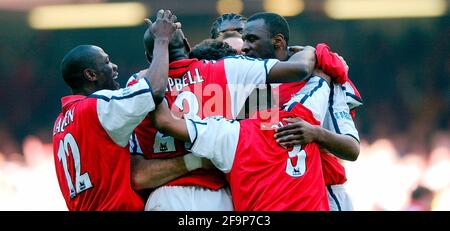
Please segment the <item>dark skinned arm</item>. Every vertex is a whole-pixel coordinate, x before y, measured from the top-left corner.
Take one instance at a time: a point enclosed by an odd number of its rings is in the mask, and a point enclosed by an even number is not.
[[[276,130],[275,138],[280,145],[286,147],[291,147],[295,145],[301,145],[312,142],[316,142],[321,147],[326,149],[338,157],[345,160],[354,161],[358,158],[360,150],[360,146],[359,142],[349,135],[338,134],[330,131],[320,126],[313,125],[299,118],[286,118],[285,121],[289,124]],[[320,70],[316,69],[313,74],[324,78],[329,85],[331,78]]]
[[[267,83],[276,83],[295,82],[304,80],[312,74],[316,63],[316,57],[314,47],[306,46],[303,50],[296,53],[291,56],[287,61],[283,62],[279,62],[274,65],[269,72],[267,79]]]
[[[180,27],[180,23],[175,23],[177,17],[168,10],[159,10],[157,14],[157,20],[153,23],[148,19],[144,19],[149,28],[153,33],[155,37],[153,53],[153,58],[152,62],[146,72],[145,77],[149,82],[151,86],[155,105],[157,105],[161,102],[163,98],[165,93],[165,89],[167,85],[167,77],[169,60],[168,47],[170,39],[175,30]]]
[[[186,167],[183,156],[169,159],[147,159],[140,155],[131,155],[131,171],[132,185],[135,190],[140,190],[150,188],[155,188],[165,184],[170,181],[185,174],[189,172]]]
[[[153,188],[158,187],[176,178],[186,174],[190,171],[186,166],[186,158],[201,160],[201,168],[206,169],[210,169],[214,167],[210,161],[204,158],[195,157],[191,154],[186,154],[188,155],[169,159],[147,159],[139,155],[133,155],[131,159],[132,179],[132,185],[135,190],[139,190],[147,188]],[[166,102],[162,102],[150,115],[156,128],[162,133],[169,134],[178,140],[189,141],[189,136],[184,119],[176,118],[170,111]]]
[[[289,124],[276,130],[275,138],[279,144],[285,147],[291,147],[295,145],[301,145],[312,142],[316,142],[320,146],[326,149],[338,157],[345,160],[354,161],[358,158],[360,150],[359,142],[349,135],[338,134],[325,129],[317,125],[313,125],[299,118],[286,118],[285,121]]]

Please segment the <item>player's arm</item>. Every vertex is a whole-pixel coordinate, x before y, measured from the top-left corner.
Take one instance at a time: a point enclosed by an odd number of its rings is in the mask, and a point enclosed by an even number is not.
[[[167,159],[147,159],[141,155],[131,155],[131,171],[132,185],[135,190],[140,190],[150,188],[155,188],[165,184],[170,181],[191,171],[200,168],[204,168],[208,169],[214,166],[209,161],[203,158],[196,157],[191,154],[188,154],[184,156]]]
[[[345,126],[347,131],[355,131],[353,135],[343,134],[339,134],[326,129],[321,126],[312,125],[299,118],[290,118],[285,121],[291,123],[278,129],[275,137],[280,145],[287,147],[304,144],[312,142],[316,142],[320,146],[326,149],[338,157],[345,160],[353,161],[357,159],[359,155],[360,149],[359,141],[354,137],[358,137],[356,130],[354,127],[353,121],[346,121],[352,123],[348,124],[341,124]],[[328,76],[320,71],[315,71],[315,75],[323,77]],[[337,127],[342,123],[335,122]],[[314,104],[308,107],[310,108],[314,108]]]
[[[150,116],[152,119],[156,129],[158,129],[161,133],[168,134],[179,140],[186,141],[190,141],[189,134],[184,119],[175,117],[170,110],[166,101],[164,101],[159,105],[157,106],[155,110],[150,113]]]
[[[193,170],[200,168],[208,169],[213,168],[213,166],[210,161],[204,158],[197,157],[191,154],[186,154],[186,155],[169,159],[147,159],[140,155],[132,155],[131,160],[131,169],[132,185],[135,190],[158,187]],[[156,128],[162,133],[169,134],[180,140],[189,141],[189,136],[184,119],[181,119],[174,117],[169,109],[166,100],[157,106],[157,108],[150,115]]]
[[[316,64],[316,58],[315,49],[310,46],[306,46],[303,50],[296,53],[291,56],[287,61],[283,62],[279,62],[274,65],[270,70],[267,77],[267,83],[274,83],[295,82],[304,80],[312,74]]]
[[[173,116],[166,103],[161,103],[151,116],[156,128],[162,132],[170,135],[178,139],[192,142],[191,152],[196,156],[209,159],[218,169],[226,173],[230,171],[233,163],[239,135],[239,122],[235,121],[229,121],[223,118],[207,118],[202,120],[186,114],[184,119],[180,119]]]
[[[320,146],[326,149],[338,157],[345,160],[354,161],[358,158],[360,150],[359,142],[354,138],[348,135],[334,133],[318,125],[312,125],[299,118],[289,118],[285,120],[289,124],[278,129],[275,137],[278,143],[283,146],[288,147],[296,145],[301,145],[312,142],[316,142]]]
[[[153,58],[152,62],[146,72],[144,76],[149,82],[151,86],[152,90],[153,98],[156,106],[162,101],[164,95],[167,84],[168,62],[169,62],[168,47],[170,39],[173,33],[177,28],[181,24],[175,24],[176,16],[171,14],[170,10],[160,10],[157,14],[157,19],[153,24],[149,19],[145,19],[150,31],[154,34],[155,38],[154,41]]]

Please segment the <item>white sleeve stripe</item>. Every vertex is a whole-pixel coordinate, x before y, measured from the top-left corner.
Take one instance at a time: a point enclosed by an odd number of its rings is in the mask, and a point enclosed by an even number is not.
[[[301,100],[300,103],[302,104],[310,97],[322,86],[325,81],[323,78],[320,78],[318,85],[313,89],[312,89],[310,93],[305,95]]]
[[[129,95],[119,97],[117,96],[108,97],[103,95],[99,95],[93,94],[88,97],[90,97],[104,100],[108,102],[111,100],[120,100],[134,97],[134,96],[142,94],[149,93],[153,95],[150,89],[143,89],[138,91],[137,91]]]
[[[132,94],[127,95],[123,96],[116,96],[114,95],[110,97],[103,95],[92,94],[89,96],[88,97],[100,99],[104,100],[107,102],[109,102],[111,100],[119,100],[131,98],[137,95],[148,93],[150,93],[153,98],[153,92],[151,88],[151,86],[148,80],[144,78],[144,79],[147,83],[148,87],[147,89],[142,89],[132,93]]]
[[[334,91],[334,87],[331,87],[330,92],[329,101],[328,105],[329,105],[330,118],[331,117],[334,128],[336,133],[341,134],[341,132],[336,119],[334,115],[333,105]]]
[[[304,95],[302,99],[301,99],[299,103],[304,104],[306,100],[310,97],[319,89],[320,89],[325,81],[323,78],[320,78],[318,83],[317,86],[312,89],[309,93]],[[290,105],[289,106],[287,110],[288,111],[289,111],[299,102],[297,102]]]

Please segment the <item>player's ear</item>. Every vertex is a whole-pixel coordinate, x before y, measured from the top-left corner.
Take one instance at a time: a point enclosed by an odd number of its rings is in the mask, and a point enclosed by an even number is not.
[[[274,47],[274,48],[278,49],[286,47],[286,44],[284,36],[282,34],[279,34],[275,35],[272,39],[272,43]]]
[[[95,71],[92,69],[88,68],[83,71],[83,76],[87,81],[92,82],[97,80],[97,77]]]

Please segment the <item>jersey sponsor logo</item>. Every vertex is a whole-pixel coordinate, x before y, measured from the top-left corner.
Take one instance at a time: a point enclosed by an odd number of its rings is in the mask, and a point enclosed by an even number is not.
[[[345,111],[341,111],[339,112],[334,112],[333,114],[336,119],[339,119],[352,120],[352,119],[349,113]]]
[[[176,151],[175,145],[175,141],[173,137],[169,136],[159,132],[157,132],[155,136],[155,138],[153,146],[153,152],[156,153],[172,152]]]
[[[300,145],[296,146],[292,149],[292,150],[288,152],[288,157],[286,163],[286,168],[285,170],[287,174],[293,177],[299,177],[303,175],[305,173],[306,169],[306,162],[305,164],[306,156],[306,152],[302,149]]]

